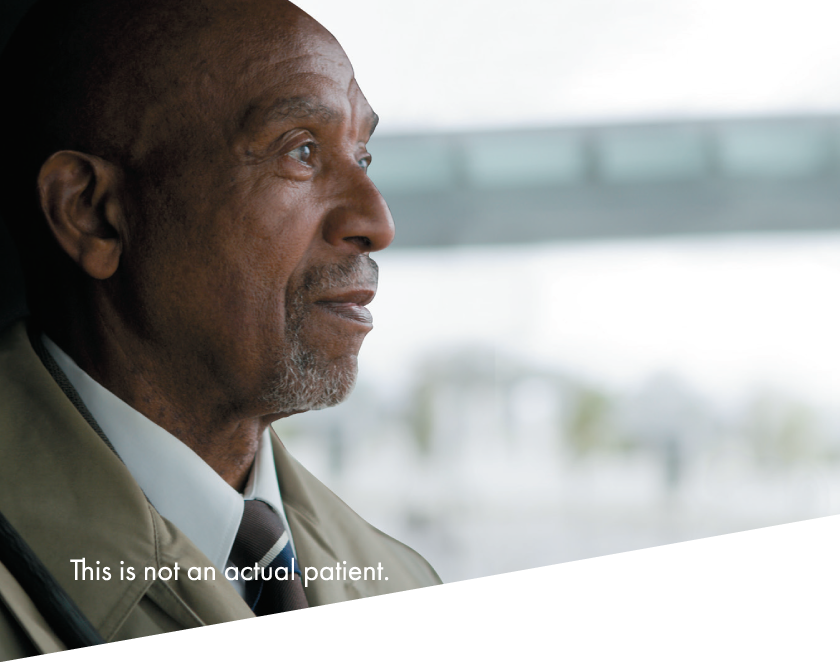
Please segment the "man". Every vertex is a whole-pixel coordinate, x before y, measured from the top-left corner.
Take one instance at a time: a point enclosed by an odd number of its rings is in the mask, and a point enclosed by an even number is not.
[[[289,456],[270,430],[270,422],[295,413],[335,405],[347,396],[355,380],[357,352],[372,323],[366,305],[376,293],[377,269],[369,254],[387,247],[394,235],[389,209],[366,174],[371,158],[365,147],[377,120],[354,79],[352,67],[335,39],[309,16],[283,0],[45,0],[31,11],[4,54],[5,122],[11,141],[5,157],[15,165],[4,181],[5,219],[19,246],[32,317],[9,325],[0,335],[0,512],[106,642],[439,583],[437,575],[420,556],[366,524]],[[0,658],[67,646],[42,617],[38,593],[0,566]],[[215,570],[214,576],[184,577],[188,568]],[[259,578],[259,567],[277,570],[273,579]]]

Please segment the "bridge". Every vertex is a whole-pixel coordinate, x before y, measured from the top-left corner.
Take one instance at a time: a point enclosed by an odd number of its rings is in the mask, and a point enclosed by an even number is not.
[[[536,242],[550,240],[763,231],[798,231],[840,229],[840,116],[813,116],[572,127],[427,135],[375,135],[369,146],[374,159],[369,173],[388,201],[398,227],[396,247]]]

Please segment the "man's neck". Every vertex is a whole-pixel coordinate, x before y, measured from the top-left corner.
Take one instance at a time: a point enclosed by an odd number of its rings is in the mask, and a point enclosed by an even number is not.
[[[230,406],[214,397],[214,390],[210,384],[203,394],[184,393],[175,374],[176,360],[148,360],[148,353],[141,343],[120,339],[118,334],[92,329],[81,330],[76,326],[48,325],[44,332],[93,379],[136,410],[180,440],[200,457],[230,485],[239,492],[244,489],[265,427],[277,416],[241,418],[232,415]]]

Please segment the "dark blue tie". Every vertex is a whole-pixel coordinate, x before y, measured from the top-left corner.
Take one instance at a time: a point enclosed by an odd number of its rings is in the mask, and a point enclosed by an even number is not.
[[[246,576],[255,575],[254,579],[246,581],[245,600],[257,616],[300,609],[308,607],[298,567],[287,532],[279,515],[265,502],[258,500],[249,500],[245,502],[242,521],[230,555],[231,561],[239,567],[241,575],[244,568],[250,568]]]

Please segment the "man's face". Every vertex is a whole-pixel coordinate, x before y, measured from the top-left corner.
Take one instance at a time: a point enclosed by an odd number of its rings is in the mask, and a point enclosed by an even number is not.
[[[168,70],[150,74],[182,82],[146,110],[131,154],[136,165],[128,169],[128,188],[136,191],[121,266],[125,313],[147,344],[177,367],[170,380],[194,392],[202,389],[242,415],[284,414],[335,404],[348,394],[355,379],[357,354],[372,322],[365,307],[376,291],[376,266],[367,254],[386,247],[393,239],[393,222],[385,203],[365,172],[370,159],[366,146],[376,118],[356,83],[349,61],[331,36],[307,16],[289,6],[261,1],[232,4]]]

